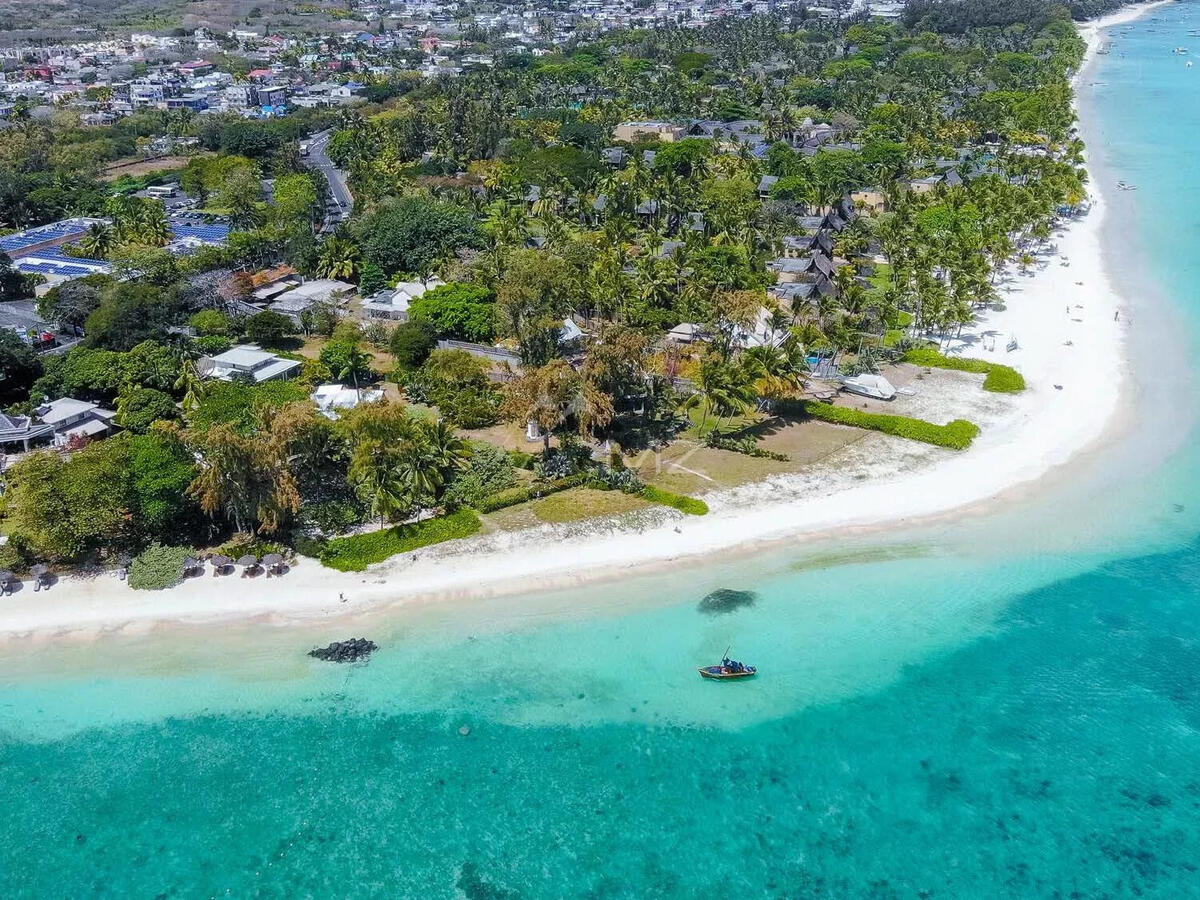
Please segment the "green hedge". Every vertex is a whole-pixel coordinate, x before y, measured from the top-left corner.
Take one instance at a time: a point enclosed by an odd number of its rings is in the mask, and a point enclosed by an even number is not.
[[[829,422],[872,430],[957,450],[967,449],[979,433],[978,426],[966,420],[956,419],[945,425],[938,425],[924,420],[903,416],[865,412],[852,408],[805,401],[799,401],[789,407],[807,416]]]
[[[669,506],[689,515],[704,515],[708,513],[709,509],[706,503],[699,499],[666,491],[653,486],[647,486],[639,493],[643,498],[653,503]]]
[[[128,583],[131,588],[143,590],[158,590],[173,587],[183,580],[183,560],[192,553],[188,548],[168,546],[154,543],[131,561],[128,572]]]
[[[549,482],[541,482],[510,488],[487,497],[474,506],[479,513],[489,513],[555,493],[579,486],[589,479],[586,474],[577,474]]]
[[[447,541],[467,537],[479,531],[481,523],[475,512],[469,509],[462,509],[454,513],[412,524],[397,526],[380,531],[334,539],[327,543],[320,558],[323,565],[342,571],[361,571],[396,554]]]
[[[935,350],[926,348],[909,350],[904,354],[903,361],[927,367],[948,369],[987,375],[983,384],[984,389],[991,392],[1016,393],[1025,390],[1026,384],[1022,375],[1012,367],[977,359],[949,357]]]

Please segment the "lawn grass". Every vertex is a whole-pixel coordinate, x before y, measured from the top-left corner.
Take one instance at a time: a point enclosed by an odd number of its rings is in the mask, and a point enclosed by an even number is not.
[[[482,524],[477,514],[469,509],[461,509],[449,515],[369,533],[334,539],[328,542],[321,554],[321,561],[324,566],[342,571],[364,571],[369,565],[383,561],[397,554],[451,540],[467,537],[479,531]]]
[[[961,371],[986,375],[983,385],[984,390],[1000,393],[1018,393],[1026,389],[1026,384],[1022,375],[1011,367],[978,359],[949,357],[933,349],[923,348],[908,351],[902,359],[906,362],[921,366]]]
[[[705,415],[703,401],[696,406],[690,407],[685,412],[691,425],[680,435],[699,440],[720,425],[722,433],[736,432],[752,426],[760,421],[762,417],[756,411],[728,418],[722,418],[712,411]],[[703,422],[703,431],[700,429]]]
[[[540,499],[530,504],[530,509],[537,518],[544,522],[557,524],[577,521],[589,518],[618,515],[647,507],[648,503],[640,497],[615,490],[603,490],[587,487],[579,487]]]

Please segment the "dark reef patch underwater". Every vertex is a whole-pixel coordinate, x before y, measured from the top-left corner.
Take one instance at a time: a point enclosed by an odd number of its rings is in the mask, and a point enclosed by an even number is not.
[[[702,613],[712,615],[732,613],[740,609],[754,606],[758,599],[757,594],[751,591],[728,589],[718,589],[705,596],[699,603],[697,608]]]

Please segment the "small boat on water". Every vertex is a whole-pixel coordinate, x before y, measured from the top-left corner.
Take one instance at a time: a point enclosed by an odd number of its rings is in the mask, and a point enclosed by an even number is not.
[[[756,667],[746,665],[738,661],[730,659],[726,656],[719,665],[701,667],[697,670],[702,677],[708,679],[723,680],[753,677],[757,671]]]

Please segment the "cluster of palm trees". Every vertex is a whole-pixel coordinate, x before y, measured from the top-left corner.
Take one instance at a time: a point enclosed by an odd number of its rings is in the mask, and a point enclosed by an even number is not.
[[[1076,205],[1083,197],[1082,177],[1072,158],[1077,149],[1067,147],[1061,158],[1033,157],[1001,152],[993,161],[994,172],[971,179],[954,188],[940,188],[924,195],[905,195],[897,199],[894,209],[880,221],[876,234],[891,264],[889,294],[890,303],[913,312],[916,332],[944,334],[972,320],[978,308],[996,300],[995,277],[1010,263],[1017,260],[1024,269],[1033,263],[1033,242],[1049,238],[1061,207]]]
[[[467,465],[471,452],[470,446],[443,420],[416,419],[395,404],[359,406],[363,414],[348,419],[343,427],[353,448],[347,473],[348,479],[373,516],[377,516],[381,524],[409,516],[418,510],[436,505],[441,499],[450,478]]]
[[[438,505],[451,479],[468,464],[472,449],[446,422],[416,418],[398,404],[368,404],[357,407],[334,423],[319,414],[309,402],[295,402],[276,409],[262,409],[253,415],[249,427],[228,422],[179,433],[197,457],[199,470],[188,490],[206,514],[226,521],[240,532],[255,530],[265,533],[277,531],[301,512],[313,494],[325,496],[339,483],[357,496],[364,509],[384,525]]]
[[[100,222],[91,224],[78,243],[79,251],[89,258],[106,259],[118,246],[129,245],[144,247],[163,247],[172,240],[172,231],[162,203],[154,199],[129,196],[118,196],[109,201],[107,212],[112,224]]]

